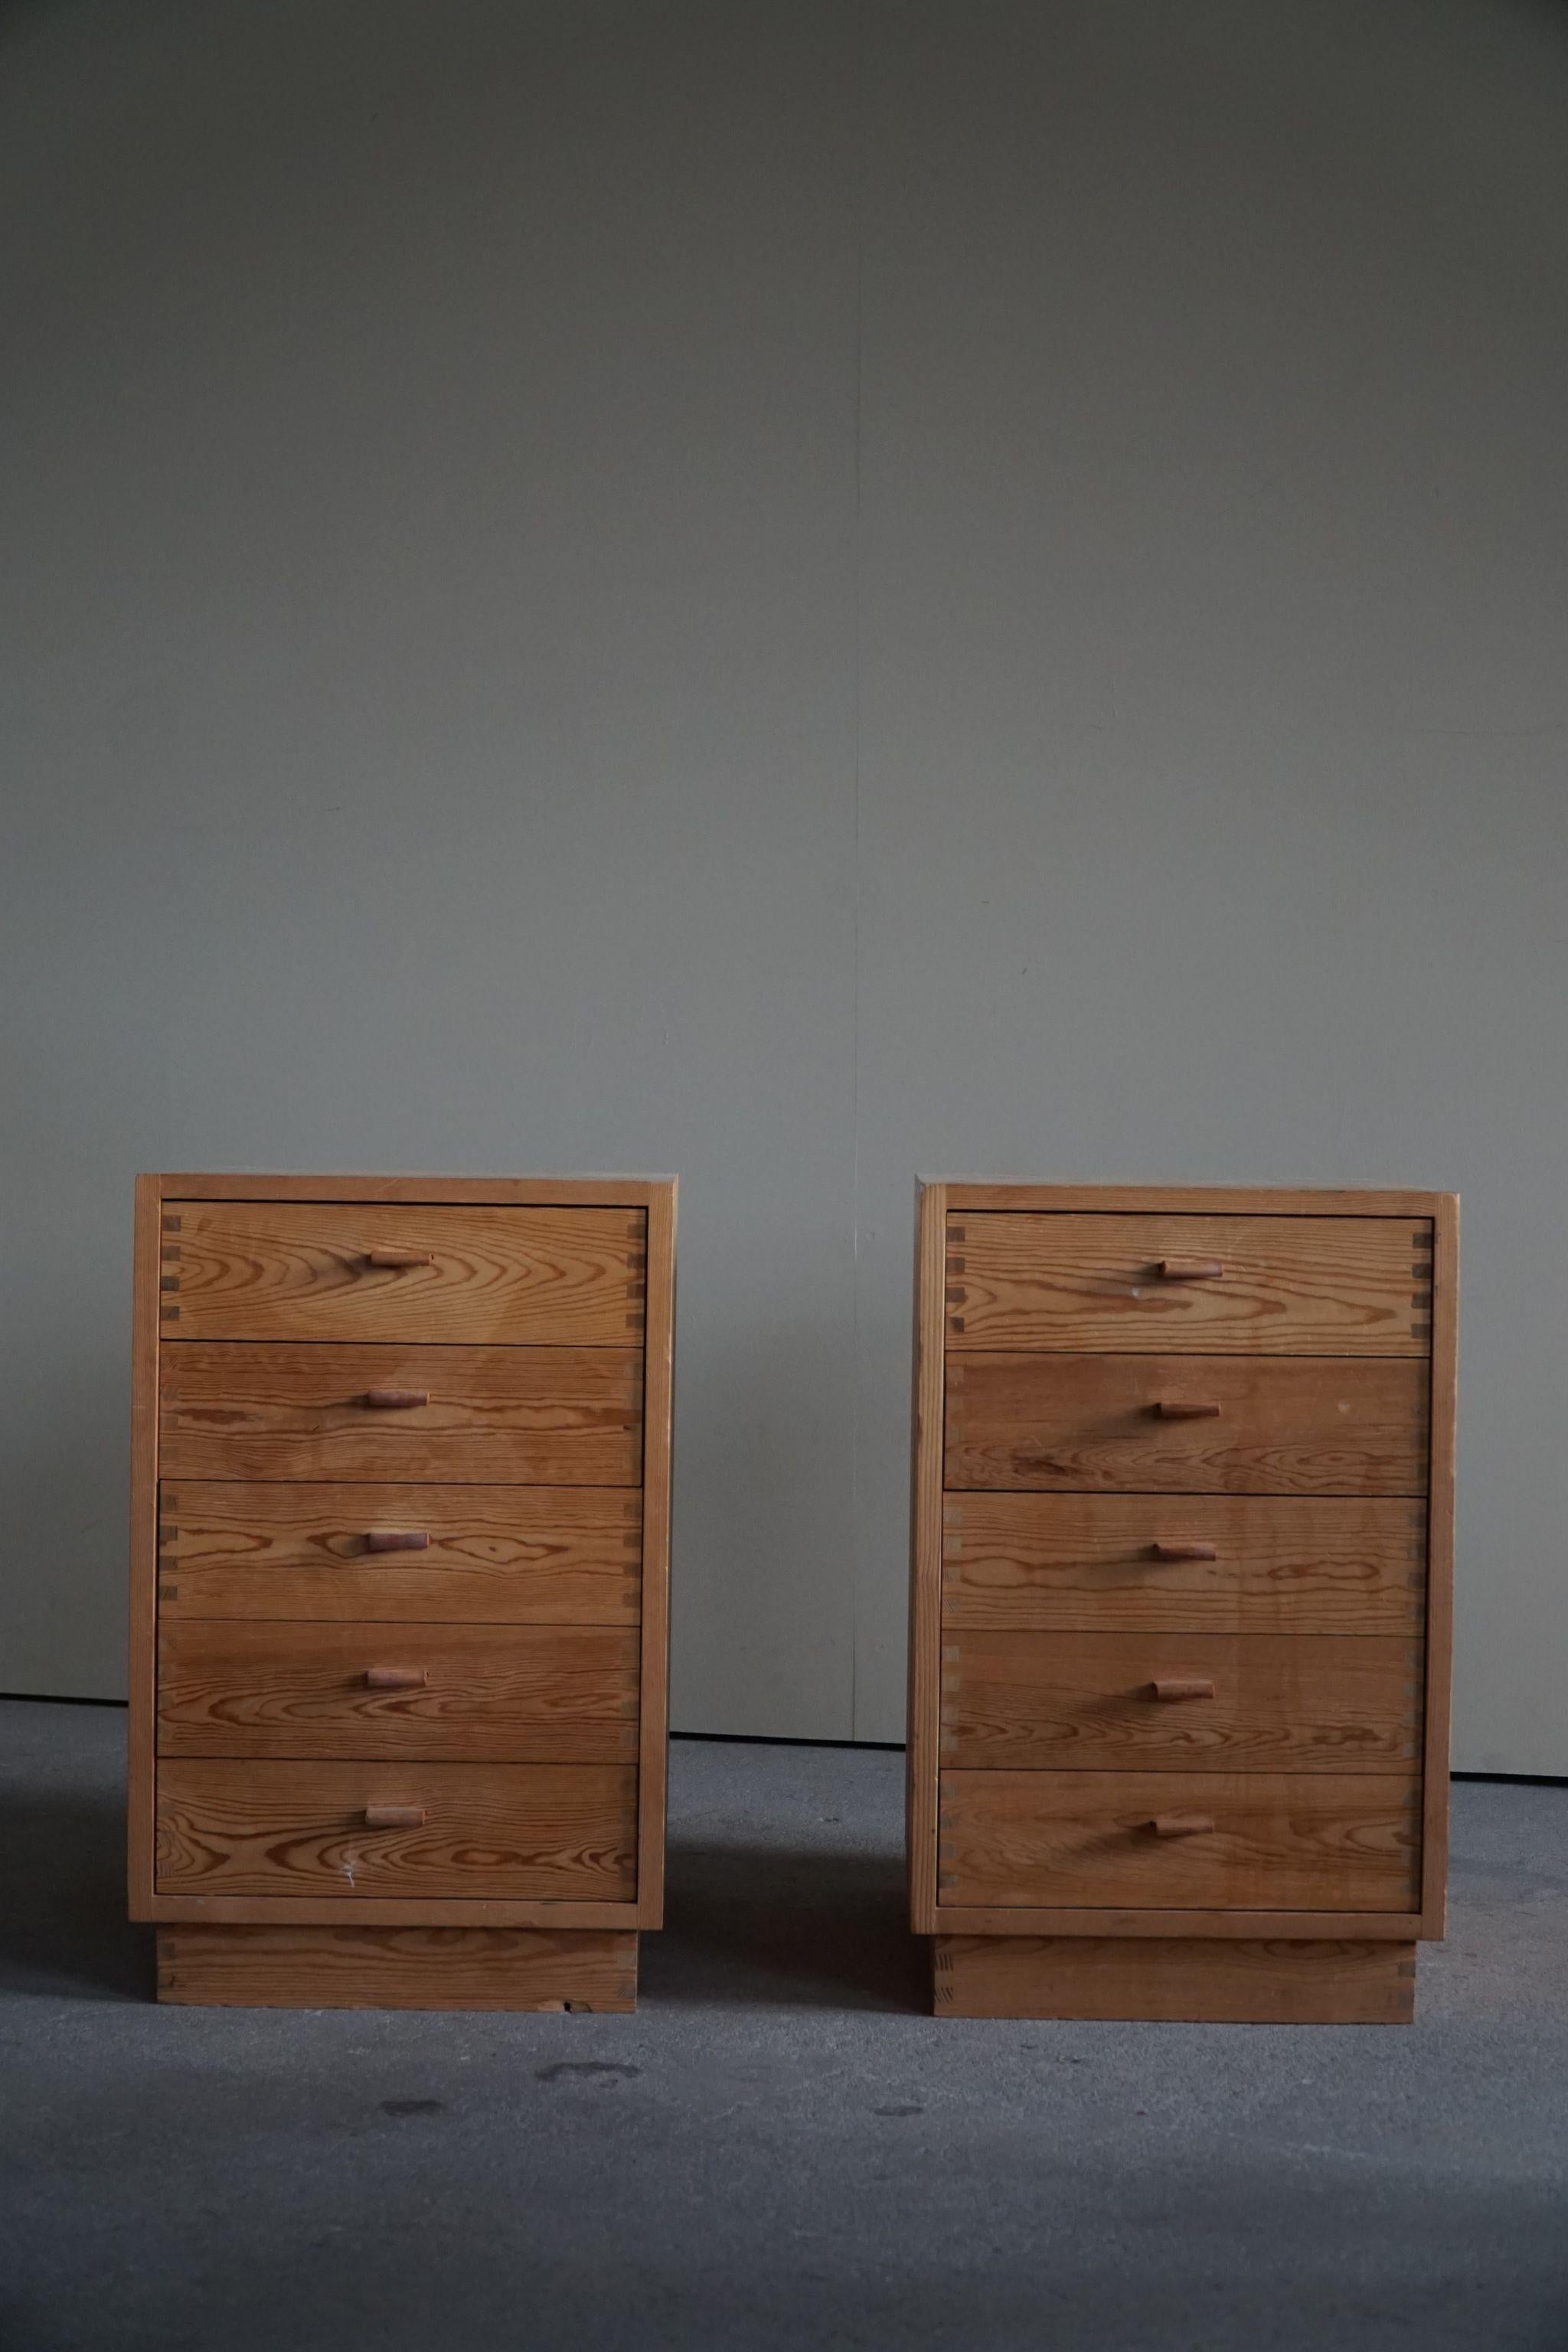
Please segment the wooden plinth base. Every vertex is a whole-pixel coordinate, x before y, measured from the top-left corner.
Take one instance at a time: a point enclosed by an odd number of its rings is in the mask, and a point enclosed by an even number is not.
[[[936,1937],[934,1942],[935,2012],[938,2016],[1003,2019],[1394,2024],[1410,2022],[1414,2013],[1415,1965],[1414,1943],[1125,1937]]]
[[[158,1999],[165,2002],[251,2007],[628,2011],[636,2008],[638,1936],[636,1931],[557,1931],[511,1928],[181,1925],[157,1930]]]

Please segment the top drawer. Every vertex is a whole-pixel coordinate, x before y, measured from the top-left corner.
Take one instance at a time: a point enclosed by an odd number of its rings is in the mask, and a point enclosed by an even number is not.
[[[945,1336],[952,1349],[1424,1356],[1430,1350],[1434,1227],[1418,1218],[970,1212],[948,1216]]]
[[[646,1213],[642,1209],[171,1201],[162,1214],[161,1333],[163,1339],[459,1341],[473,1344],[629,1345],[642,1340],[646,1281]]]

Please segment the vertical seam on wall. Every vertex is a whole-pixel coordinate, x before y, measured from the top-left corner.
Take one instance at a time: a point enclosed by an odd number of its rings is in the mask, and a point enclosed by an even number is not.
[[[850,1403],[851,1476],[851,1640],[850,1739],[858,1739],[862,1556],[859,1512],[861,1431],[860,1267],[860,1189],[861,915],[862,880],[861,823],[862,678],[861,485],[863,376],[863,278],[866,170],[866,0],[857,0],[854,16],[854,79],[851,114],[854,262],[853,289],[852,547],[852,823],[853,826],[852,999],[851,1399]]]

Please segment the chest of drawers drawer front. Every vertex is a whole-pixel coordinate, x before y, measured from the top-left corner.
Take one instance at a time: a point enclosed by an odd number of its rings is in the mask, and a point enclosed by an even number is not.
[[[182,1618],[635,1626],[639,1618],[642,1498],[637,1489],[179,1480],[164,1482],[160,1497],[159,1612],[164,1622]]]
[[[363,1761],[321,1762],[165,1759],[158,1764],[156,1868],[160,1891],[198,1895],[535,1899],[626,1901],[636,1892],[636,1769],[616,1765]]]
[[[946,1373],[946,1486],[955,1487],[1374,1495],[1421,1495],[1426,1482],[1427,1366],[1419,1359],[1252,1359],[1231,1356],[978,1354],[949,1356]]]
[[[641,1341],[646,1276],[646,1215],[640,1211],[590,1207],[503,1207],[283,1202],[170,1202],[163,1218],[161,1323],[165,1339],[307,1340],[626,1345]]]
[[[158,1746],[161,1756],[273,1757],[296,1759],[370,1757],[625,1763],[637,1758],[638,1637],[612,1628],[259,1623],[175,1618],[160,1631]]]
[[[1410,1768],[1419,1755],[1421,1645],[1395,1637],[948,1631],[942,1643],[942,1756],[945,1765],[961,1769],[1237,1769],[1362,1773]]]
[[[1403,1911],[1415,1907],[1420,1833],[1416,1775],[991,1770],[943,1772],[940,1792],[939,1903],[997,1907],[1053,1906],[1207,1910]]]
[[[1194,1216],[968,1213],[949,1218],[946,1267],[946,1343],[953,1349],[1173,1352],[1425,1356],[1430,1346],[1433,1243],[1430,1220],[1370,1218]]]
[[[410,1347],[194,1342],[164,1351],[160,1389],[160,1461],[164,1479],[471,1481],[497,1484],[636,1486],[641,1477],[642,1355],[635,1349]]]
[[[1181,1632],[1417,1634],[1424,1622],[1426,1512],[1423,1502],[1399,1497],[1263,1496],[988,1493],[974,1491],[943,1497],[943,1627],[1104,1632],[1171,1629]]]

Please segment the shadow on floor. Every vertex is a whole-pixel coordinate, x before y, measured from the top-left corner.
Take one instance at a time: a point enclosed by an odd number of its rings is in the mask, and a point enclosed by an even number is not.
[[[643,1994],[660,2004],[740,2002],[757,2007],[846,2007],[920,2013],[930,2007],[924,1946],[909,1932],[902,1866],[881,1856],[787,1850],[766,1844],[687,1843],[675,1838],[668,1854],[666,1928],[644,1940],[640,1972]]]
[[[666,1929],[643,1942],[641,1978],[646,1997],[677,2006],[718,2000],[764,2007],[848,2007],[919,2012],[929,2005],[922,1948],[908,1930],[901,1868],[881,1857],[786,1851],[769,1844],[687,1843],[676,1839],[668,1853]],[[126,1918],[124,1813],[118,1799],[12,1791],[6,1802],[0,1879],[0,1991],[150,2001],[155,1987],[152,1929]]]
[[[77,1793],[37,1793],[7,1790],[0,1862],[0,1991],[142,2000],[153,1999],[154,1984],[153,1930],[126,1917],[124,1808],[120,1799]]]

